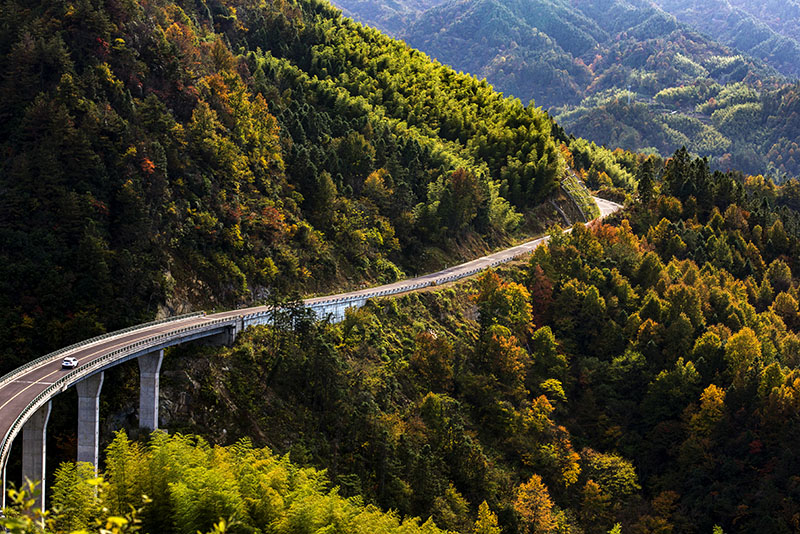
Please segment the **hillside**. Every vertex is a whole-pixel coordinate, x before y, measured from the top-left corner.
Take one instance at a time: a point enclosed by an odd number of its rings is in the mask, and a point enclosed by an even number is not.
[[[515,231],[542,231],[548,219],[530,213],[556,190],[566,166],[549,117],[542,111],[501,96],[486,83],[455,72],[399,42],[344,18],[327,3],[317,2],[123,2],[96,4],[85,0],[72,4],[8,1],[0,12],[0,151],[0,338],[3,370],[99,332],[196,307],[231,307],[297,292],[310,293],[397,279],[407,271],[421,272],[510,241]]]
[[[416,14],[408,8],[404,17],[409,27],[396,30],[396,35],[443,62],[485,78],[500,91],[546,107],[567,132],[607,146],[668,155],[684,145],[694,154],[709,157],[713,168],[767,174],[779,181],[798,176],[798,167],[789,161],[796,138],[787,132],[783,119],[770,111],[788,105],[784,95],[796,92],[791,82],[778,74],[796,75],[785,67],[800,65],[800,51],[787,44],[791,38],[770,30],[770,38],[736,23],[737,31],[769,48],[769,52],[746,47],[728,37],[733,25],[713,4],[686,2],[661,2],[663,10],[649,2],[584,2],[576,4],[560,0],[517,0],[509,3],[492,0],[460,0],[433,7]],[[347,12],[385,28],[375,13],[364,15],[352,4]],[[744,11],[738,11],[743,18],[769,29]],[[791,3],[781,13],[791,17]],[[693,5],[681,11],[677,5]]]
[[[710,172],[706,164],[679,151],[665,164],[650,158],[638,165],[639,201],[610,224],[576,227],[570,235],[559,231],[527,261],[461,284],[394,298],[376,299],[337,324],[316,321],[300,308],[286,309],[273,326],[247,330],[232,348],[185,348],[173,351],[164,362],[164,424],[173,432],[197,433],[223,445],[247,436],[255,447],[269,446],[284,464],[321,466],[339,494],[411,517],[431,518],[440,529],[469,534],[488,507],[506,534],[565,531],[605,534],[619,524],[622,532],[710,533],[717,525],[725,532],[791,532],[800,503],[795,484],[800,473],[792,445],[799,438],[798,397],[800,202],[800,187],[796,181],[779,188],[762,178]],[[176,438],[174,447],[158,436],[133,455],[110,450],[111,466],[141,464],[146,474],[120,502],[131,503],[145,487],[161,510],[192,509],[190,496],[218,495],[226,510],[235,510],[241,495],[250,497],[241,518],[246,524],[284,526],[285,511],[298,505],[294,494],[283,504],[284,485],[265,482],[267,499],[255,496],[229,472],[248,471],[248,480],[259,478],[276,460],[259,462],[257,468],[225,466],[238,451],[253,455],[251,446],[213,450],[220,463],[205,469],[201,462],[213,452],[202,443],[192,452],[193,439]],[[316,491],[307,498],[318,505],[294,516],[299,523],[347,520],[352,512],[337,517]],[[120,414],[137,401],[136,391],[120,389],[108,401]],[[208,530],[213,514],[193,518],[191,532]],[[166,479],[181,482],[169,500],[159,485]],[[181,522],[163,522],[159,532],[184,532]],[[153,472],[153,465],[166,465],[171,469]]]
[[[368,25],[390,34],[397,34],[421,13],[428,9],[443,4],[448,0],[396,0],[389,2],[382,0],[339,0],[334,4],[341,9],[346,16],[359,20]]]
[[[66,462],[54,473],[51,522],[41,528],[26,511],[32,501],[21,495],[0,522],[17,534],[69,532],[179,534],[333,533],[462,534],[794,532],[800,515],[796,446],[800,433],[800,189],[797,179],[778,185],[762,176],[719,172],[682,149],[665,159],[608,148],[569,135],[545,111],[495,92],[488,82],[458,73],[400,42],[345,18],[326,2],[117,0],[64,3],[6,0],[0,17],[0,307],[0,365],[10,367],[75,339],[191,306],[221,307],[267,301],[280,305],[271,324],[246,330],[231,347],[189,345],[168,349],[161,372],[161,424],[170,434],[141,435],[137,423],[139,369],[133,360],[107,371],[101,403],[104,450],[98,478],[91,466]],[[538,43],[557,43],[569,59],[607,45],[615,53],[584,64],[599,88],[587,97],[613,111],[606,128],[671,117],[674,131],[695,127],[694,139],[714,141],[713,131],[769,151],[788,172],[798,166],[800,88],[790,85],[771,87],[759,77],[768,69],[742,56],[702,56],[728,50],[635,3],[583,3],[540,2]],[[334,325],[296,304],[297,295],[389,280],[502,244],[546,222],[560,187],[579,194],[580,180],[629,205],[624,214],[565,233],[559,227],[529,259],[460,283],[394,298],[375,299]],[[48,461],[75,458],[76,391],[70,387],[54,405],[48,432]],[[505,30],[510,16],[534,25],[519,1],[474,3],[474,17],[440,21]],[[705,70],[710,75],[696,83],[656,90],[666,68],[679,78]],[[643,75],[630,104],[614,88],[615,72],[624,80]],[[638,32],[658,31],[657,20],[668,38],[650,35],[652,48],[639,48]],[[743,76],[737,84],[716,80],[722,74]]]
[[[800,63],[796,60],[800,55],[800,33],[797,23],[800,18],[800,4],[793,0],[775,0],[759,2],[744,0],[725,1],[669,0],[657,0],[657,4],[666,11],[674,15],[677,19],[731,47],[763,60],[785,74],[797,78],[800,74]]]
[[[749,58],[737,57],[737,52],[695,32],[649,2],[585,2],[577,4],[563,0],[517,0],[510,2],[491,0],[458,0],[421,10],[402,3],[408,27],[395,30],[398,37],[442,62],[487,79],[500,91],[516,96],[525,102],[532,99],[547,108],[577,103],[589,96],[610,88],[623,88],[630,84],[636,92],[651,95],[663,88],[702,79],[720,81],[767,80],[778,74],[765,64]],[[363,21],[391,31],[370,6],[395,4],[337,2],[350,13]]]
[[[720,84],[699,82],[689,85],[665,89],[657,93],[650,104],[633,100],[629,105],[627,92],[620,91],[590,100],[556,115],[557,119],[571,131],[608,146],[636,147],[641,150],[667,154],[683,145],[694,153],[708,157],[712,166],[726,171],[739,170],[751,174],[767,174],[775,181],[780,183],[799,176],[797,136],[800,122],[800,86],[791,83],[775,90],[758,90],[743,84]]]

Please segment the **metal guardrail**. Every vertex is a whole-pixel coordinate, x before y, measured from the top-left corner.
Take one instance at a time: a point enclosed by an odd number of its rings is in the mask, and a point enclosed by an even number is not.
[[[11,442],[30,415],[37,410],[54,395],[70,385],[78,379],[106,366],[108,362],[116,360],[120,355],[129,353],[146,346],[151,346],[162,340],[178,337],[187,332],[207,330],[210,326],[238,321],[245,322],[249,319],[262,317],[272,312],[270,308],[263,311],[228,318],[212,320],[199,325],[192,326],[161,334],[130,344],[110,352],[66,374],[36,396],[32,402],[16,417],[0,446],[0,458],[4,458]],[[411,291],[424,287],[445,283],[467,277],[481,271],[509,261],[530,251],[523,251],[510,257],[494,261],[486,265],[460,273],[435,278],[429,281],[341,298],[328,299],[307,305],[312,308],[325,307],[334,304],[342,304]],[[201,316],[203,312],[198,312],[151,322],[104,334],[57,350],[20,367],[0,379],[0,386],[29,370],[42,364],[52,362],[57,356],[94,343],[160,324],[192,317]]]
[[[167,339],[178,337],[188,332],[207,330],[215,325],[227,323],[234,327],[239,320],[244,328],[248,319],[263,317],[271,313],[272,309],[264,306],[263,311],[210,320],[200,324],[182,328],[147,338],[114,350],[66,374],[37,395],[17,416],[0,444],[0,460],[4,461],[13,440],[30,415],[44,405],[51,397],[85,376],[104,368],[109,362],[120,359],[124,355],[137,352],[141,349],[154,346]],[[533,249],[521,251],[508,257],[492,261],[486,265],[477,266],[467,271],[434,278],[430,280],[362,294],[322,300],[312,303],[304,301],[306,307],[316,308],[368,300],[372,298],[409,292],[420,288],[434,286],[471,276],[479,272],[513,260],[530,253]],[[100,341],[157,325],[203,315],[205,312],[196,312],[151,322],[100,335],[60,349],[25,364],[0,379],[0,387],[32,368],[53,361],[58,356],[79,348],[91,345]],[[546,237],[540,244],[546,242]]]
[[[122,335],[138,330],[170,322],[203,315],[203,312],[194,312],[192,313],[175,316],[133,326],[107,333],[69,345],[26,363],[0,378],[0,387],[2,387],[24,372],[57,358],[56,357],[81,347],[83,347],[114,337]]]
[[[522,250],[517,253],[509,257],[496,260],[486,265],[477,267],[468,271],[435,278],[429,281],[408,285],[399,286],[394,288],[346,297],[318,301],[311,304],[307,303],[305,304],[312,309],[329,306],[333,304],[343,304],[356,301],[408,292],[424,287],[433,286],[457,280],[471,276],[479,272],[513,260],[525,255],[530,254],[532,250]],[[242,317],[246,320],[252,317],[259,316],[270,312],[259,312]]]
[[[82,377],[90,375],[106,366],[109,362],[118,359],[120,355],[136,352],[140,349],[156,346],[162,341],[190,332],[208,330],[210,326],[238,321],[241,317],[218,319],[150,337],[130,344],[110,352],[82,366],[77,368],[61,377],[36,396],[17,416],[4,437],[0,449],[0,459],[5,460],[13,439],[19,432],[31,414],[40,408],[56,394],[62,391]],[[169,321],[162,321],[143,326],[149,326]]]

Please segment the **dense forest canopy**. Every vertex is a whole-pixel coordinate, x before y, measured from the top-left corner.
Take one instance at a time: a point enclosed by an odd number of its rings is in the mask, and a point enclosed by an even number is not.
[[[246,400],[184,429],[196,432],[216,420],[241,420],[241,435],[263,435],[268,443],[291,443],[290,454],[329,467],[329,474],[343,490],[407,514],[433,517],[438,526],[466,533],[484,500],[496,512],[505,532],[607,531],[620,522],[623,532],[709,532],[718,524],[727,532],[752,531],[790,532],[800,505],[793,480],[799,475],[792,447],[798,431],[794,402],[799,351],[797,260],[800,243],[800,185],[794,181],[779,189],[763,178],[710,172],[706,163],[680,152],[664,164],[648,159],[637,166],[640,203],[613,223],[558,233],[522,267],[485,275],[468,287],[380,302],[354,313],[342,325],[310,325],[294,331],[255,333],[219,361],[209,360],[195,372],[208,378],[195,391],[219,389]],[[298,358],[284,359],[271,347],[277,334]],[[269,408],[258,409],[262,398],[271,399]],[[239,369],[236,373],[222,373],[221,366]]]
[[[145,446],[130,440],[123,432],[117,435],[106,451],[105,471],[98,478],[90,464],[64,464],[57,470],[52,499],[55,512],[48,520],[52,532],[86,532],[105,527],[104,534],[115,534],[140,529],[145,532],[196,534],[200,532],[238,534],[260,532],[287,534],[322,532],[372,532],[376,534],[446,534],[429,520],[422,522],[415,518],[400,519],[396,512],[383,512],[357,498],[344,498],[329,482],[324,471],[297,466],[286,457],[275,456],[267,449],[257,449],[246,439],[227,447],[211,446],[200,438],[156,432]],[[496,517],[487,508],[477,525],[496,525]]]
[[[310,293],[393,279],[441,265],[456,255],[478,252],[506,240],[525,221],[522,217],[557,190],[567,166],[559,144],[567,140],[544,112],[498,94],[487,84],[431,61],[423,54],[346,18],[325,2],[79,0],[75,2],[34,2],[7,0],[0,11],[0,151],[0,329],[2,368],[7,370],[42,353],[97,333],[197,306],[234,306],[296,291]],[[471,251],[457,244],[473,243]]]
[[[109,438],[98,476],[85,464],[62,463],[55,474],[47,532],[365,532],[470,534],[793,532],[800,514],[796,453],[800,391],[800,183],[790,179],[780,186],[761,175],[716,171],[684,147],[665,160],[570,137],[544,111],[498,94],[487,82],[459,73],[400,43],[346,18],[326,2],[281,0],[6,2],[0,12],[0,325],[3,367],[9,368],[71,340],[193,305],[229,306],[404,276],[402,272],[456,257],[455,243],[476,242],[475,251],[506,241],[560,186],[586,201],[580,180],[629,206],[622,215],[553,235],[529,260],[454,286],[370,303],[337,324],[318,320],[297,305],[275,314],[274,325],[249,329],[229,348],[176,347],[165,360],[163,422],[173,434]],[[797,163],[798,87],[753,87],[766,67],[750,58],[719,56],[717,67],[741,74],[739,83],[709,78],[656,92],[656,101],[676,108],[674,132],[695,128],[693,139],[744,131],[790,174]],[[611,33],[648,29],[630,2],[633,27],[597,26],[600,3],[588,3],[581,9],[541,1],[549,34],[533,35],[541,44],[563,31],[581,38],[561,48],[570,55],[590,49]],[[136,369],[122,367],[103,403],[112,420],[128,427],[136,401]],[[6,522],[16,532],[37,532],[28,494],[14,493]],[[678,50],[658,58],[688,72],[713,69]],[[638,102],[618,98],[599,102],[598,112],[643,113]],[[618,58],[652,58],[632,40],[619,39]],[[62,453],[74,445],[74,429],[54,426],[52,436]],[[505,20],[488,0],[475,11],[501,31]],[[696,34],[685,34],[691,49],[724,50]],[[431,5],[406,2],[396,8],[411,14]],[[775,138],[746,126],[765,119]],[[662,16],[663,31],[686,31]]]
[[[637,101],[635,96],[625,91],[611,91],[583,102],[580,106],[558,113],[557,118],[575,132],[602,145],[632,147],[651,153],[668,153],[676,147],[687,146],[693,153],[707,155],[712,166],[724,170],[741,170],[748,173],[765,174],[778,184],[800,175],[797,140],[800,133],[800,84],[788,84],[776,89],[760,90],[741,83],[723,85],[699,81],[692,84],[662,89],[647,103]]]
[[[547,246],[537,249],[530,260],[452,287],[370,303],[338,324],[317,321],[301,308],[286,309],[273,326],[248,330],[232,348],[176,351],[167,359],[179,372],[166,381],[167,397],[188,396],[193,401],[171,408],[165,420],[170,430],[200,434],[227,444],[249,436],[254,446],[212,447],[197,438],[156,436],[138,445],[118,435],[106,453],[104,477],[112,491],[99,497],[111,513],[137,506],[144,525],[159,532],[210,531],[219,519],[238,518],[237,533],[267,526],[279,533],[287,524],[334,528],[354,521],[389,530],[404,516],[411,526],[465,533],[602,532],[792,532],[800,504],[795,481],[800,474],[793,448],[800,430],[797,414],[800,319],[797,271],[800,246],[800,184],[794,180],[779,188],[762,177],[709,172],[708,163],[680,151],[664,163],[652,158],[636,159],[637,203],[611,222],[577,226],[570,234],[555,229]],[[66,463],[55,478],[62,519],[80,527],[103,515],[95,500],[73,497],[93,494],[86,469]],[[326,474],[301,503],[293,489],[307,483],[298,465],[326,467]],[[362,503],[397,512],[384,517]],[[218,505],[198,507],[204,495]],[[153,502],[140,503],[144,491]]]
[[[415,18],[428,9],[444,4],[448,0],[399,0],[388,2],[381,0],[338,0],[332,4],[342,9],[345,15],[386,32],[392,34],[403,31]]]
[[[699,34],[648,2],[588,2],[574,3],[563,0],[517,0],[509,3],[492,0],[463,0],[434,6],[421,12],[397,34],[411,45],[444,62],[487,79],[500,90],[526,101],[533,99],[547,108],[579,103],[584,98],[611,88],[625,88],[629,84],[637,92],[654,94],[660,89],[704,78],[723,83],[747,80],[764,82],[779,78],[769,64],[745,56],[709,37]],[[352,6],[345,1],[340,3],[355,14],[365,5]],[[369,9],[360,19],[372,22]],[[800,51],[794,59],[800,63]]]
[[[712,35],[722,43],[765,61],[787,75],[797,77],[800,73],[800,64],[795,60],[800,52],[800,31],[796,22],[800,19],[800,4],[795,0],[766,0],[762,1],[742,0],[656,0],[657,4],[663,9],[676,16],[677,19],[707,34]]]

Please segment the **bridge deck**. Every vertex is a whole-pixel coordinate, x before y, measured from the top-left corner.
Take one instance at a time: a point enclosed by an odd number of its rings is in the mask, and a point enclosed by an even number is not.
[[[168,333],[178,328],[193,325],[199,325],[210,321],[205,317],[193,317],[186,319],[157,325],[100,341],[95,344],[77,348],[73,351],[61,354],[55,360],[34,368],[14,380],[0,386],[0,436],[5,436],[17,417],[36,397],[60,378],[73,370],[61,368],[61,362],[65,356],[77,357],[79,366],[83,366],[105,355],[114,350],[125,347],[158,334]]]
[[[179,343],[184,338],[181,330],[187,327],[210,327],[224,319],[230,319],[233,326],[235,320],[250,314],[268,311],[266,307],[256,307],[203,316],[187,317],[164,323],[147,326],[136,330],[107,338],[63,352],[46,361],[23,372],[4,383],[0,383],[0,443],[7,443],[10,431],[19,417],[32,402],[49,387],[72,370],[61,369],[61,363],[64,357],[71,356],[78,359],[78,371],[119,349],[129,347],[158,335],[174,333],[174,339],[165,339],[165,345]],[[309,305],[335,300],[366,298],[379,294],[404,292],[462,277],[532,251],[548,239],[543,237],[512,248],[437,272],[394,283],[332,296],[309,299],[304,302]],[[621,208],[618,204],[595,198],[604,217]],[[0,466],[4,465],[6,458],[0,458]],[[4,447],[3,454],[7,454],[8,448]],[[126,359],[122,354],[119,361]],[[77,381],[89,375],[82,375]],[[91,373],[98,372],[96,368]]]

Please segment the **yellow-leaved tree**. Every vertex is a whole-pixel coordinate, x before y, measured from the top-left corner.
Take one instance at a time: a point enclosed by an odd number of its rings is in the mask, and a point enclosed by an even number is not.
[[[546,486],[539,475],[534,474],[528,481],[520,485],[516,491],[516,499],[514,503],[514,508],[520,517],[523,532],[530,534],[543,534],[552,532],[556,525],[553,509],[553,504]]]
[[[477,520],[475,521],[474,534],[501,534],[501,530],[498,524],[497,517],[490,509],[486,501],[483,501],[479,507]]]

